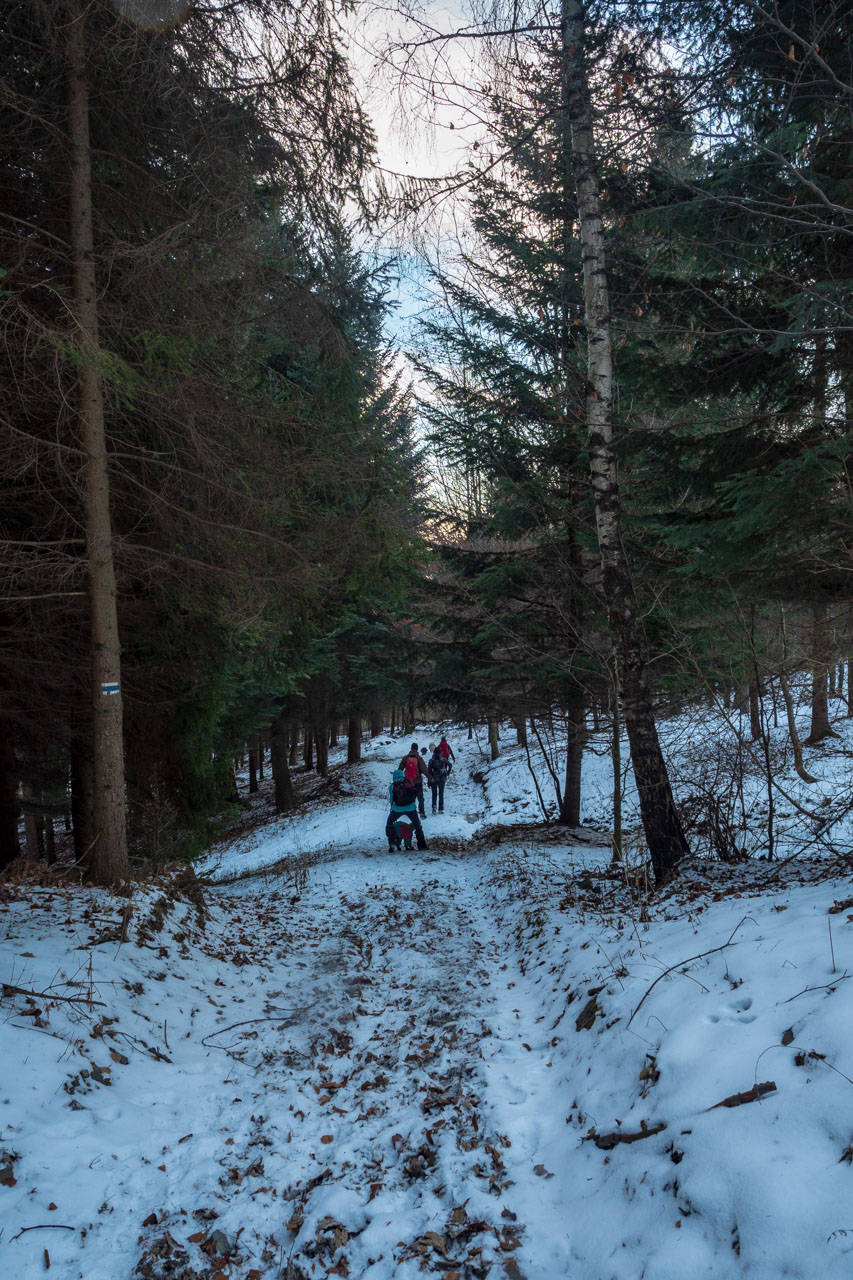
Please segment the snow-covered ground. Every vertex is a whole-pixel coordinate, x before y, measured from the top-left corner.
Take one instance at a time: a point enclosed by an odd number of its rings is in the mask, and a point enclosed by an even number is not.
[[[305,1280],[328,1275],[374,1280],[440,1274],[453,1280],[683,1280],[687,1277],[849,1277],[853,1272],[853,908],[849,869],[827,853],[788,864],[693,862],[674,887],[654,897],[608,866],[609,852],[593,836],[532,827],[540,812],[523,750],[514,746],[492,765],[473,741],[454,735],[458,759],[442,816],[427,817],[428,854],[388,854],[383,836],[386,783],[408,741],[376,739],[359,766],[335,766],[336,788],[291,817],[253,827],[206,859],[205,906],[173,879],[136,889],[131,900],[96,890],[6,885],[0,891],[0,1054],[0,1275],[28,1280],[49,1271],[65,1280]],[[824,791],[834,814],[850,763],[843,738],[822,752],[816,807]],[[583,809],[590,826],[605,823],[610,761],[590,755]],[[792,808],[784,838],[818,825]],[[696,734],[683,750],[713,755]],[[848,819],[839,816],[830,839],[842,842]],[[797,798],[788,770],[779,780]]]

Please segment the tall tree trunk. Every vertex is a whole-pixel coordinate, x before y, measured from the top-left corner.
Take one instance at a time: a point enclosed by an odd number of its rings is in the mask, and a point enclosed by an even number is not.
[[[103,395],[99,364],[98,306],[93,247],[92,191],[84,14],[88,6],[85,0],[66,0],[67,107],[70,150],[68,195],[71,250],[71,293],[78,366],[77,406],[80,442],[84,459],[84,499],[90,606],[94,784],[93,793],[94,834],[89,857],[89,874],[96,883],[115,885],[129,876],[127,843],[120,655]]]
[[[71,808],[75,861],[88,859],[94,838],[93,799],[94,775],[90,746],[82,737],[76,737],[71,741],[70,754],[70,774]]]
[[[303,731],[303,761],[306,772],[314,770],[314,752],[313,731],[310,725],[305,725]]]
[[[806,745],[812,745],[830,737],[837,736],[830,724],[827,692],[830,638],[826,603],[820,603],[813,606],[812,617],[812,670],[811,723]]]
[[[328,744],[330,748],[338,746],[338,721],[334,716],[330,723]]]
[[[314,729],[314,738],[316,750],[317,772],[323,777],[328,777],[328,763],[329,739],[328,724],[323,713],[315,722]]]
[[[516,729],[517,741],[518,745],[527,746],[527,730],[526,715],[523,714],[512,718]]]
[[[613,841],[612,861],[619,864],[623,859],[622,802],[621,749],[621,721],[618,689],[614,686],[612,693],[612,730],[611,743],[613,782]]]
[[[19,809],[17,799],[17,769],[11,723],[4,717],[0,717],[0,870],[9,865],[20,853],[18,830],[19,818]]]
[[[757,680],[753,680],[749,682],[748,695],[750,719],[750,731],[752,741],[757,741],[761,739],[762,735],[762,730],[759,701],[759,689]]]
[[[580,827],[582,765],[586,733],[586,709],[584,700],[580,696],[570,703],[567,718],[567,750],[565,779],[558,821],[571,827]]]
[[[249,793],[254,794],[258,792],[258,735],[254,734],[250,737],[248,748],[249,788]]]
[[[35,789],[30,781],[24,781],[22,788],[24,807],[25,854],[28,861],[37,862],[41,860],[44,852],[40,817],[33,807],[37,799]]]
[[[54,866],[57,860],[56,849],[54,819],[52,812],[44,814],[44,831],[45,853],[48,866]]]
[[[260,730],[257,735],[258,747],[258,777],[261,782],[264,778],[265,753],[266,749],[266,736],[264,730]]]
[[[370,736],[373,738],[380,736],[382,732],[383,722],[382,710],[378,707],[373,707],[370,713]]]
[[[290,745],[288,762],[291,769],[298,764],[300,735],[298,724],[293,723],[290,728]]]
[[[354,716],[350,716],[348,722],[347,763],[355,763],[361,761],[361,734],[362,730],[360,717]]]
[[[847,683],[846,704],[847,708],[846,713],[847,718],[853,717],[853,664],[848,656],[847,663]]]
[[[270,739],[270,765],[273,777],[274,789],[274,801],[277,812],[288,813],[294,806],[295,798],[289,763],[289,745],[290,727],[287,719],[282,711],[272,720]]]
[[[490,750],[490,757],[492,761],[497,760],[500,756],[498,726],[498,722],[496,717],[489,717],[487,721],[488,731],[488,739]]]
[[[660,884],[672,875],[689,848],[674,801],[656,726],[649,687],[645,645],[623,542],[612,416],[613,377],[606,251],[600,207],[599,180],[584,52],[585,21],[582,0],[562,0],[562,38],[564,109],[571,136],[571,162],[576,193],[583,268],[583,283],[588,351],[586,417],[593,498],[603,582],[625,720],[646,839],[656,880]]]

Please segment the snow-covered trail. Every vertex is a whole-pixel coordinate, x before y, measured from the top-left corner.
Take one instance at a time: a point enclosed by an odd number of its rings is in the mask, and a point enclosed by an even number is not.
[[[546,1280],[569,1274],[566,1187],[551,1178],[543,1156],[561,1104],[550,1067],[548,1031],[537,1023],[526,983],[484,903],[484,866],[479,859],[438,857],[423,859],[381,856],[360,867],[337,865],[333,881],[304,894],[287,928],[302,940],[294,963],[276,969],[267,1007],[295,1011],[285,1023],[254,1024],[223,1034],[233,1059],[259,1073],[267,1099],[265,1181],[275,1160],[294,1207],[286,1237],[293,1275],[320,1276],[345,1256],[348,1274],[368,1279],[422,1274],[422,1266],[465,1277],[483,1275],[497,1262],[500,1274]],[[315,933],[318,912],[322,913],[322,934]]]

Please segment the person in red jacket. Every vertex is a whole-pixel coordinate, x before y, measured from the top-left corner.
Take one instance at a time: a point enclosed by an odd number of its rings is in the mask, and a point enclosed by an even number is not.
[[[452,749],[443,735],[436,750],[445,760],[450,759],[455,763],[455,756]]]
[[[400,762],[399,768],[403,770],[407,779],[416,786],[419,815],[423,819],[426,815],[424,797],[424,779],[429,780],[428,770],[425,762],[419,753],[418,744],[413,741],[409,752]]]

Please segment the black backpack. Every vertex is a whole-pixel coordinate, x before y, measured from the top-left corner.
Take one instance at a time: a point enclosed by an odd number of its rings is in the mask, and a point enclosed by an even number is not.
[[[394,804],[398,806],[408,806],[416,801],[416,789],[412,783],[404,778],[393,782],[393,796]]]
[[[447,766],[448,762],[443,758],[439,756],[433,755],[430,759],[428,766],[428,771],[432,780],[436,781],[445,776],[448,771]]]

